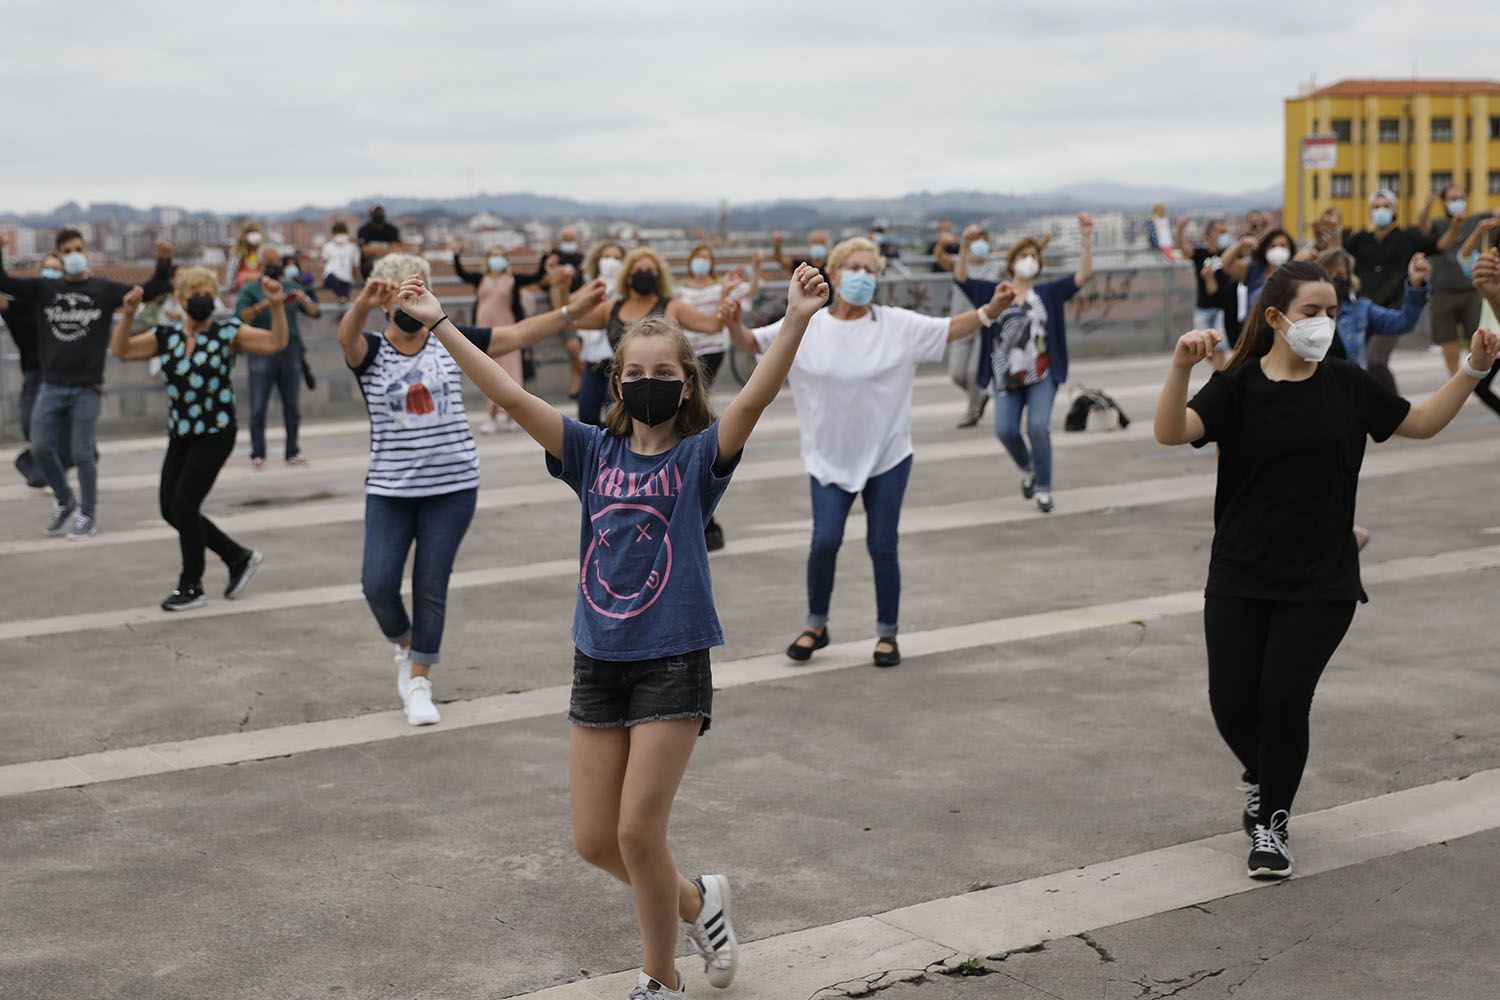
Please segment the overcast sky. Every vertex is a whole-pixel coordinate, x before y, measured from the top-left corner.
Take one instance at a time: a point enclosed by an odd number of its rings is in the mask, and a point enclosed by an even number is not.
[[[181,205],[191,209],[274,210],[380,194],[440,197],[523,190],[593,200],[752,201],[801,196],[880,196],[954,188],[1026,192],[1092,178],[1233,192],[1280,182],[1282,101],[1314,73],[1321,84],[1353,76],[1442,76],[1497,77],[1495,0],[1447,0],[1422,22],[1410,0],[1280,4],[1096,0],[846,0],[819,4],[762,0],[666,4],[640,0],[233,3],[203,0],[74,5],[0,0],[6,43],[0,78],[9,110],[0,148],[0,211],[39,211],[69,200]]]

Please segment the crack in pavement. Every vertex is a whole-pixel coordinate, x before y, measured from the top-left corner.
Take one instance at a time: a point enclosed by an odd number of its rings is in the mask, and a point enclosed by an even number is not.
[[[1101,963],[1114,963],[1116,960],[1112,954],[1089,933],[1083,932],[1074,936],[1081,941],[1091,949],[1099,956]]]

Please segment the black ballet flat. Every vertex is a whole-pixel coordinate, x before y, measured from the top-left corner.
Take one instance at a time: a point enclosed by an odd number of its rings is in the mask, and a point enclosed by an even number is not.
[[[883,643],[888,643],[891,647],[891,652],[882,652],[877,648],[872,656],[875,667],[893,667],[901,664],[901,654],[895,637],[890,637],[877,640],[877,647]]]
[[[820,633],[812,629],[805,629],[797,638],[812,637],[815,641],[811,647],[800,645],[796,640],[787,647],[786,654],[790,659],[800,662],[805,662],[809,660],[814,652],[828,646],[830,641],[828,632],[826,628]]]

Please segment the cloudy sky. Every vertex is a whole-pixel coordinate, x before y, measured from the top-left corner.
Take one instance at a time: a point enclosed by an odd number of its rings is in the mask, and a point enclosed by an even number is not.
[[[882,0],[659,3],[650,0],[232,3],[210,0],[73,5],[3,1],[6,42],[0,80],[9,108],[0,155],[0,211],[39,211],[67,200],[178,204],[192,209],[269,210],[383,194],[453,196],[479,191],[529,191],[595,200],[750,201],[799,196],[886,196],[924,189],[1038,190],[1073,181],[1102,179],[1233,192],[1280,182],[1282,100],[1313,74],[1322,83],[1355,76],[1497,77],[1495,0],[1447,0],[1422,22],[1409,0],[1279,4],[1096,0]]]

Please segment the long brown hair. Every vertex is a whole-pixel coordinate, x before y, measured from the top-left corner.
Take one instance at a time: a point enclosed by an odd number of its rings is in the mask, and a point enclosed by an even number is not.
[[[630,344],[645,338],[658,337],[671,339],[690,392],[674,419],[674,430],[684,439],[701,432],[711,426],[715,418],[709,403],[705,371],[678,323],[670,318],[658,315],[644,317],[630,324],[617,346],[613,360],[612,379],[615,400],[605,417],[605,426],[608,432],[619,437],[627,437],[632,431],[632,419],[622,400],[621,376],[624,366],[625,353]]]
[[[1251,313],[1244,329],[1241,333],[1227,367],[1232,368],[1253,359],[1257,360],[1268,353],[1274,341],[1275,330],[1266,319],[1266,310],[1273,308],[1285,314],[1302,285],[1313,282],[1332,283],[1328,273],[1316,263],[1294,260],[1280,266],[1267,280],[1257,300],[1251,304]]]

